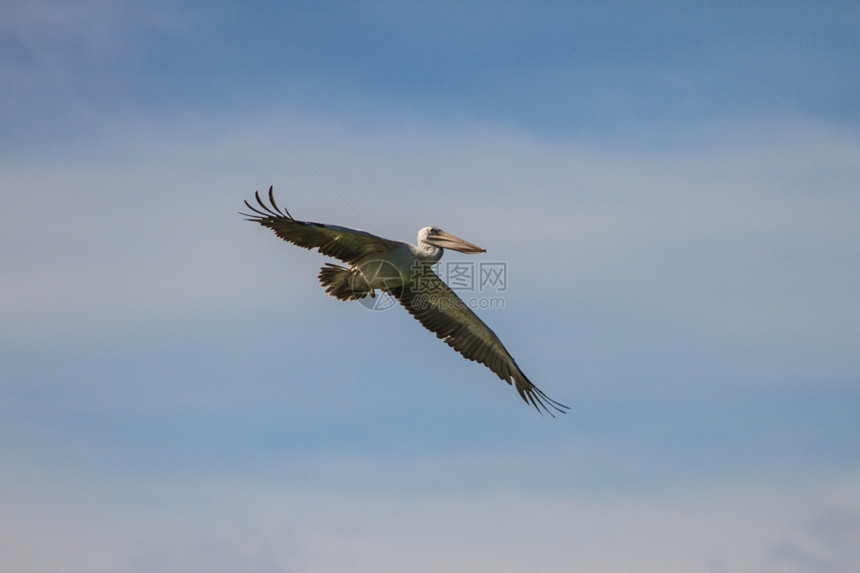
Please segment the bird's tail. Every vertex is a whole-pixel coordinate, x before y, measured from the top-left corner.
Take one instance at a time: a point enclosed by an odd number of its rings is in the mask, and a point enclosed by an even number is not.
[[[352,300],[356,300],[364,298],[369,294],[373,297],[375,293],[369,285],[359,269],[353,268],[347,268],[329,263],[321,268],[318,278],[328,294],[342,301]]]

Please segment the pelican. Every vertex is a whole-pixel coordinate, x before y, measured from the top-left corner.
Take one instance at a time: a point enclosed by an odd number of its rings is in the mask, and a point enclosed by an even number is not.
[[[514,386],[525,402],[554,416],[553,411],[564,414],[568,407],[548,397],[527,378],[495,333],[449,288],[430,267],[442,257],[444,248],[468,254],[482,253],[486,250],[434,227],[424,227],[417,234],[417,246],[404,242],[386,239],[367,232],[338,226],[295,220],[287,209],[280,209],[275,200],[272,186],[268,191],[269,205],[255,192],[257,206],[245,200],[245,204],[252,213],[241,213],[246,219],[272,229],[278,237],[303,248],[312,249],[346,263],[349,267],[326,263],[317,276],[328,294],[342,301],[374,297],[377,289],[392,296],[425,327],[466,358],[485,365],[501,379]]]

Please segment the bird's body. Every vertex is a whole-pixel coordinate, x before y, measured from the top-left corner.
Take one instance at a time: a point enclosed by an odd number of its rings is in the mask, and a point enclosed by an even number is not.
[[[308,249],[313,249],[347,263],[348,267],[328,263],[320,270],[319,279],[328,294],[340,300],[356,300],[375,295],[376,290],[390,294],[427,328],[468,359],[484,364],[509,384],[514,384],[524,401],[553,414],[546,405],[563,414],[567,407],[549,398],[528,380],[496,335],[433,271],[432,265],[441,259],[444,247],[470,254],[485,252],[485,250],[434,227],[425,227],[419,231],[417,245],[387,239],[362,231],[336,226],[295,220],[288,211],[279,209],[270,186],[268,206],[256,193],[258,207],[244,201],[253,214],[248,214],[248,219],[270,228],[282,239]]]

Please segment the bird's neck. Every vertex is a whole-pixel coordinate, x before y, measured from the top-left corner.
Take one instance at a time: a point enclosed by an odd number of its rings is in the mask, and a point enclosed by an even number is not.
[[[434,245],[421,242],[417,251],[418,258],[423,262],[434,263],[440,260],[443,253],[443,249]]]

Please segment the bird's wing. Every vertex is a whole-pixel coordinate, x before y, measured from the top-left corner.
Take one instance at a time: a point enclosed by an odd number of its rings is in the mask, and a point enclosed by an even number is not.
[[[274,200],[273,187],[269,187],[269,204],[264,203],[257,191],[255,194],[258,206],[253,206],[245,199],[246,205],[253,214],[243,213],[249,221],[254,221],[273,230],[278,237],[303,248],[316,249],[321,253],[351,264],[368,254],[375,253],[389,252],[395,249],[396,242],[362,231],[331,225],[295,220],[286,209],[280,209]]]
[[[495,333],[441,280],[428,265],[411,282],[389,291],[424,326],[466,358],[485,365],[503,380],[514,385],[522,398],[540,411],[541,408],[554,417],[550,407],[562,414],[568,407],[549,398],[526,377]]]

